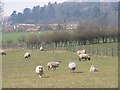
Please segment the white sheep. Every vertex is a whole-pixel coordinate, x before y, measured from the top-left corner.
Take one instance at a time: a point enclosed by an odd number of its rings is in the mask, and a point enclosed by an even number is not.
[[[75,53],[77,53],[77,55],[83,54],[86,54],[86,50],[85,49],[83,50],[79,50]]]
[[[70,71],[71,69],[74,73],[74,71],[76,68],[76,63],[74,62],[69,62],[69,66],[68,64]]]
[[[6,55],[6,52],[4,50],[0,50],[1,55]]]
[[[95,72],[99,70],[93,65],[91,65],[90,70],[90,72]]]
[[[40,65],[36,67],[35,71],[39,76],[39,78],[42,78],[43,73],[44,75],[44,70],[43,66]]]
[[[31,55],[30,52],[26,52],[24,55],[25,60],[26,58],[30,58]]]
[[[44,50],[42,45],[40,48],[40,51],[43,51]]]
[[[91,60],[90,55],[86,54],[80,54],[79,57],[79,61],[81,61],[81,59],[85,59],[86,61],[86,59],[90,60],[90,58]]]
[[[55,62],[55,61],[51,62],[50,62],[47,64],[48,70],[52,69],[56,70],[55,69],[59,67],[60,63],[60,61]]]

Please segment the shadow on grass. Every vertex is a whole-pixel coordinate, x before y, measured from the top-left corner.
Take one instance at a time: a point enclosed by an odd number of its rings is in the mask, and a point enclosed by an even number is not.
[[[75,73],[82,73],[84,72],[75,71],[77,72],[72,72]]]
[[[50,76],[42,76],[42,78],[50,78]]]

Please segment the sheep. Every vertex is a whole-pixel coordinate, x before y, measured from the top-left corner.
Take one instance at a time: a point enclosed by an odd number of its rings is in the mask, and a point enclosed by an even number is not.
[[[26,58],[30,58],[31,55],[30,52],[26,52],[24,55],[25,60]]]
[[[91,60],[90,55],[86,54],[80,54],[79,57],[79,61],[81,61],[81,59],[85,59],[86,61],[86,59],[90,60],[90,58]]]
[[[83,54],[86,54],[86,50],[85,49],[83,50],[79,50],[75,53],[77,53],[77,55]]]
[[[35,72],[38,74],[39,78],[42,78],[42,76],[44,73],[44,67],[40,65],[36,67]]]
[[[4,50],[0,50],[1,55],[6,55],[6,52]]]
[[[68,65],[71,72],[72,69],[73,73],[76,68],[76,63],[74,62],[69,62],[69,65]]]
[[[90,72],[95,72],[99,70],[93,65],[91,65],[90,70]]]
[[[47,65],[48,70],[53,69],[55,70],[58,66],[59,68],[60,62],[60,61],[55,62],[54,60],[53,62],[49,62]]]
[[[41,46],[40,49],[40,51],[44,51],[43,46]]]

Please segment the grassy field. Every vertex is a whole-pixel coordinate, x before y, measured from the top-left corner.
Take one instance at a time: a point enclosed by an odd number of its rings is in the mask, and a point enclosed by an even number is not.
[[[93,55],[95,56],[91,56],[91,61],[83,61],[79,62],[78,59],[78,58],[75,53],[71,52],[41,52],[36,50],[30,51],[32,56],[31,57],[29,60],[25,60],[23,57],[25,51],[23,50],[20,51],[7,51],[7,55],[2,57],[2,67],[3,65],[2,72],[2,87],[5,88],[117,88],[118,86],[118,58],[116,57],[110,57],[104,56],[104,57]],[[61,64],[59,68],[55,71],[51,71],[47,70],[46,64],[50,61],[56,61],[59,60],[61,61]],[[44,76],[43,74],[43,78],[39,79],[34,70],[37,65],[43,65],[45,69]],[[76,72],[75,73],[71,73],[68,68],[68,63],[70,61],[72,61],[76,62],[77,66]],[[93,64],[99,69],[99,72],[93,73],[88,71],[92,63]]]
[[[3,36],[0,36],[1,37],[2,37],[2,41],[5,42],[9,40],[11,40],[15,43],[18,42],[18,38],[20,38],[22,36],[27,36],[33,34],[33,33],[38,35],[42,33],[43,33],[45,32],[38,33],[40,32],[3,32],[2,35]]]

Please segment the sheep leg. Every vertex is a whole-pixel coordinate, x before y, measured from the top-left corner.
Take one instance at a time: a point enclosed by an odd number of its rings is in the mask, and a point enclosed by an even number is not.
[[[79,58],[79,61],[81,61],[81,58]]]
[[[56,69],[56,67],[53,67],[54,72]]]
[[[43,75],[39,74],[39,78],[42,78],[42,76]]]
[[[48,66],[48,70],[50,70],[50,66]]]

